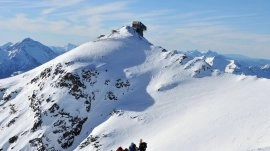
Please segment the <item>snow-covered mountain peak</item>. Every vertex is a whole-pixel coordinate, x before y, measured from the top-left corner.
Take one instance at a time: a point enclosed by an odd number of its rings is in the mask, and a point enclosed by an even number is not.
[[[176,151],[181,150],[198,150],[205,146],[202,150],[216,150],[216,139],[225,141],[225,146],[233,142],[241,140],[244,145],[249,139],[239,137],[242,132],[240,119],[246,117],[244,128],[248,133],[252,128],[268,121],[268,119],[262,118],[257,122],[250,122],[260,115],[269,115],[269,105],[266,92],[270,85],[270,73],[268,64],[261,66],[247,66],[240,61],[212,52],[201,52],[197,51],[191,52],[171,51],[158,46],[154,46],[141,36],[130,26],[125,26],[100,37],[95,41],[85,43],[26,73],[0,81],[0,150],[94,150],[115,150],[120,145],[128,147],[129,143],[144,138],[149,143],[148,150],[165,150],[169,148]],[[258,141],[268,140],[260,136],[265,133],[265,128],[269,134],[270,130],[268,126],[258,128]],[[257,90],[256,97],[251,97],[252,93],[244,94],[247,90],[251,92]],[[254,113],[262,107],[266,108],[262,112]],[[168,141],[159,142],[164,138],[173,138]],[[231,131],[225,131],[231,127],[236,129]],[[235,135],[229,137],[228,132]],[[266,102],[266,106],[260,104]],[[259,148],[257,145],[252,148]],[[243,107],[244,103],[248,107]]]
[[[28,37],[24,39],[23,39],[21,43],[29,43],[38,42],[36,41],[35,41],[32,39]]]
[[[69,61],[78,61],[82,62],[83,61],[87,62],[95,61],[101,62],[106,61],[110,65],[117,63],[122,66],[130,64],[133,64],[133,62],[138,62],[138,60],[142,60],[146,58],[143,50],[152,50],[150,47],[152,46],[147,40],[139,36],[134,29],[128,26],[125,26],[121,28],[101,37],[97,41],[90,42],[83,44],[59,57],[57,60],[61,60],[62,62]]]
[[[1,47],[2,51],[0,53],[0,67],[1,69],[0,74],[0,78],[3,78],[23,72],[33,68],[54,58],[58,55],[57,54],[53,52],[50,48],[44,45],[37,41],[31,39],[31,38],[27,38],[23,40],[22,41],[15,44],[9,43]]]
[[[17,55],[22,55],[22,54],[27,56],[31,56],[32,60],[33,59],[39,63],[43,63],[49,61],[50,59],[55,57],[56,55],[50,48],[44,45],[37,41],[30,39],[32,38],[27,38],[18,43],[14,44],[13,47],[11,47],[7,50],[13,53],[12,57],[13,56],[19,54]],[[27,59],[29,59],[28,57]]]
[[[30,38],[26,38],[21,41],[22,42],[17,43],[14,45],[13,50],[15,49],[27,51],[37,51],[39,50],[35,50],[37,49],[44,48],[46,49],[44,51],[52,53],[54,52],[50,52],[51,50],[46,46],[37,41],[34,40]],[[32,47],[37,48],[35,49],[28,49],[30,47]],[[12,50],[12,49],[8,49],[11,50]],[[41,51],[40,53],[42,53]]]
[[[133,27],[129,26],[124,26],[120,28],[115,30],[112,30],[111,33],[110,33],[106,35],[101,35],[100,34],[99,39],[116,39],[131,38],[139,39],[144,40],[148,42],[145,38],[139,35]]]
[[[16,129],[5,138],[0,139],[1,144],[5,150],[16,144],[13,148],[25,150],[33,149],[38,150],[48,149],[61,150],[65,149],[72,150],[76,148],[85,138],[86,140],[93,128],[100,124],[115,112],[116,106],[120,105],[124,109],[136,111],[143,111],[153,103],[150,97],[145,91],[147,82],[150,79],[141,74],[130,76],[126,76],[129,74],[135,74],[135,69],[129,69],[143,63],[146,59],[146,52],[154,48],[147,42],[140,38],[134,38],[135,34],[131,34],[132,30],[128,27],[119,29],[119,33],[114,32],[106,38],[100,39],[96,41],[86,43],[66,53],[43,65],[20,76],[24,81],[15,85],[11,90],[9,80],[0,82],[2,92],[1,96],[2,98],[0,106],[7,107],[11,104],[15,104],[16,111],[11,117],[0,119],[4,125],[0,133],[8,132],[11,127],[25,118],[29,119],[29,123]],[[0,112],[5,113],[2,115],[8,115],[10,111],[1,109]],[[135,93],[141,94],[133,98],[126,99]],[[146,83],[138,81],[141,76]],[[9,142],[6,138],[11,138]],[[16,77],[11,78],[16,80]]]

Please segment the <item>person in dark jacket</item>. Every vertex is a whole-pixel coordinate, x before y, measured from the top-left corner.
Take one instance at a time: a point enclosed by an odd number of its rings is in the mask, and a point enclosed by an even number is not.
[[[142,141],[142,139],[140,139],[139,147],[139,151],[146,151],[147,145],[147,143]]]
[[[138,150],[135,144],[134,145],[133,141],[129,147],[129,151],[138,151]]]
[[[119,147],[118,148],[116,151],[124,151],[122,147],[121,146]]]

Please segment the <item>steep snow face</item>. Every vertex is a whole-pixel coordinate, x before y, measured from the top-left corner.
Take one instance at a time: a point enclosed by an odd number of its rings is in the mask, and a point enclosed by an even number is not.
[[[117,30],[113,30],[110,34],[102,36],[95,41],[86,43],[26,73],[0,81],[0,145],[2,150],[114,150],[120,145],[126,147],[132,142],[136,142],[142,137],[148,144],[147,150],[207,150],[256,150],[269,147],[269,136],[270,131],[268,119],[269,109],[267,93],[270,87],[269,77],[270,73],[267,62],[252,73],[246,72],[245,65],[238,63],[239,71],[226,72],[227,66],[231,64],[233,59],[213,53],[169,51],[161,47],[154,46],[141,36],[132,28],[127,25]]]
[[[51,49],[44,45],[40,43],[29,38],[25,38],[22,42],[14,44],[14,46],[12,43],[8,43],[2,46],[0,52],[0,67],[1,69],[0,74],[0,78],[4,78],[12,75],[17,73],[26,71],[38,66],[56,57],[58,55],[51,50]]]

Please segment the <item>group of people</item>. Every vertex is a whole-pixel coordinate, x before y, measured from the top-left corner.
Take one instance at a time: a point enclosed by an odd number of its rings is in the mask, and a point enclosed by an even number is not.
[[[124,150],[121,146],[119,147],[118,148],[116,151],[146,151],[147,145],[147,143],[142,141],[142,139],[140,139],[139,146],[140,147],[135,146],[137,145],[132,142],[130,146],[128,147],[130,148],[126,148]]]

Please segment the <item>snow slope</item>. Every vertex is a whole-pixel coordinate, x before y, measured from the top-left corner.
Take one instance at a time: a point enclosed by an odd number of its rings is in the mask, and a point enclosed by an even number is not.
[[[270,122],[269,118],[270,106],[267,92],[270,90],[270,72],[269,67],[270,61],[265,60],[260,63],[243,63],[237,60],[211,52],[201,53],[196,51],[191,52],[169,51],[161,47],[152,45],[145,38],[138,35],[134,29],[127,25],[117,30],[92,42],[86,43],[26,73],[0,81],[0,146],[5,150],[99,150],[103,151],[114,150],[119,146],[127,147],[132,142],[138,143],[140,138],[144,139],[148,144],[147,150],[152,151],[177,150],[187,150],[191,151],[204,150],[244,151],[257,150],[270,150]]]
[[[22,41],[15,44],[9,43],[6,44],[0,47],[0,78],[4,78],[24,72],[44,63],[56,57],[58,55],[57,54],[53,52],[50,48],[40,43],[29,38],[27,38]]]

